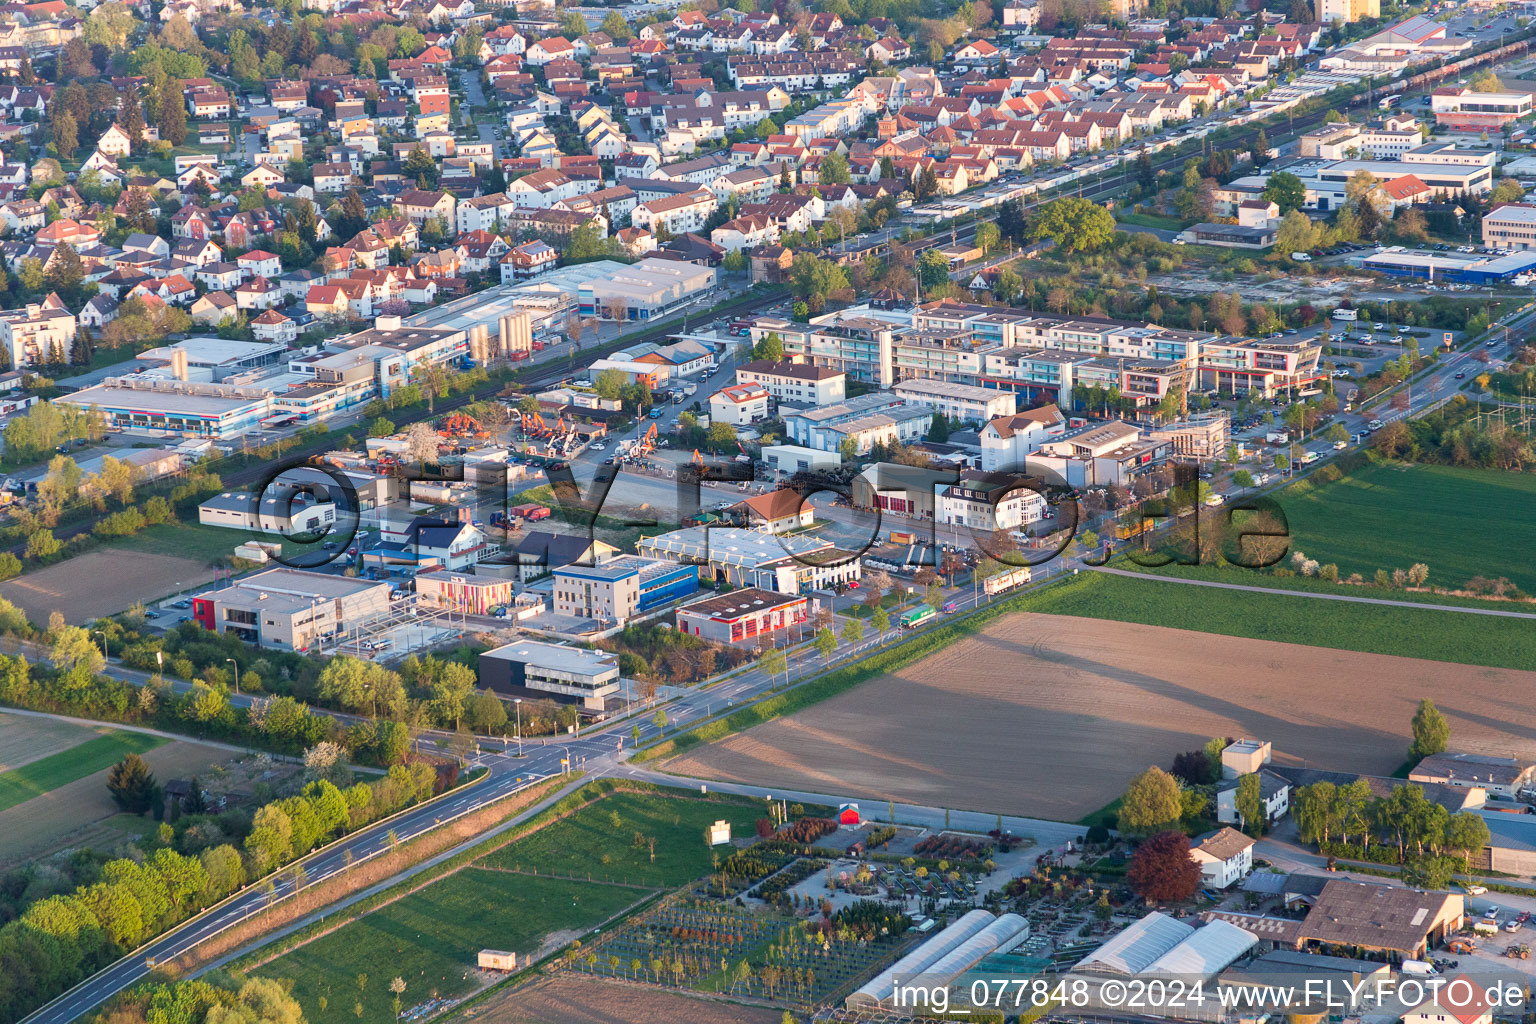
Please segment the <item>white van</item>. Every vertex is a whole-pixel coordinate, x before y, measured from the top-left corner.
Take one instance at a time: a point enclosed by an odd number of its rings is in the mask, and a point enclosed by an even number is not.
[[[1296,262],[1311,262],[1311,257],[1308,253],[1302,252],[1293,252],[1289,255],[1291,259]]]

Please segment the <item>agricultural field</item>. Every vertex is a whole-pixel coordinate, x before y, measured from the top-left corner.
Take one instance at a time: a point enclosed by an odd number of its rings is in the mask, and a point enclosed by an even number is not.
[[[1528,593],[1536,593],[1536,560],[1512,555],[1527,550],[1529,511],[1536,499],[1536,475],[1445,466],[1384,463],[1364,466],[1334,483],[1285,488],[1274,495],[1286,517],[1292,538],[1291,548],[1323,563],[1336,563],[1343,578],[1355,572],[1370,580],[1378,569],[1406,569],[1416,561],[1430,566],[1429,585],[1455,588],[1474,576],[1505,577]],[[1232,573],[1251,579],[1259,574],[1235,569]]]
[[[109,727],[93,727],[40,716],[13,714],[0,712],[0,772],[7,772],[71,747],[105,733]]]
[[[482,862],[491,867],[547,872],[667,888],[678,886],[711,871],[712,857],[703,837],[708,824],[722,818],[731,822],[734,835],[749,835],[762,811],[759,807],[738,803],[617,792],[591,804],[573,814],[487,856]],[[648,839],[655,839],[654,857]]]
[[[1526,699],[1536,672],[1473,667],[1237,637],[1220,640],[1191,630],[1080,618],[1070,614],[1012,614],[900,671],[873,680],[802,711],[691,751],[666,763],[667,770],[683,775],[1075,821],[1117,797],[1134,774],[1218,735],[1259,737],[1273,741],[1277,759],[1385,775],[1400,767],[1406,755],[1410,720],[1419,699],[1431,695],[1447,715],[1456,750],[1536,758],[1536,711]],[[1184,591],[1199,591],[1213,607],[1251,596],[1269,605],[1247,610],[1255,629],[1266,628],[1262,613],[1324,602],[1219,591],[1096,575],[1051,591],[1038,604],[1065,612],[1103,580],[1136,587],[1147,598],[1137,605],[1117,590],[1116,611],[1139,608],[1156,621],[1209,622],[1188,608],[1163,609],[1158,598],[1175,604]],[[1381,618],[1381,645],[1413,649],[1419,614],[1375,608],[1392,616]],[[1491,644],[1488,618],[1465,615]],[[1353,607],[1326,602],[1326,617]],[[871,708],[901,709],[898,714],[872,715]]]
[[[143,754],[168,742],[165,738],[137,732],[113,730],[0,774],[0,812],[9,809],[81,778],[109,768],[129,752]]]
[[[1032,611],[1200,630],[1211,633],[1471,665],[1523,669],[1536,664],[1536,634],[1531,620],[1430,609],[1421,610],[1185,585],[1084,571],[1077,578],[1029,597],[1021,606]],[[1413,595],[1370,588],[1334,587],[1315,580],[1273,579],[1242,571],[1199,568],[1168,574],[1283,590],[1317,590],[1391,600],[1409,600]],[[1525,613],[1536,612],[1536,606],[1504,602],[1496,608]],[[1447,597],[1442,603],[1490,607],[1490,602],[1465,602]]]
[[[137,601],[147,602],[212,578],[211,568],[204,560],[184,555],[102,547],[22,575],[0,585],[0,596],[19,606],[33,623],[46,623],[53,610],[64,612],[69,622],[79,624],[123,611]]]
[[[390,981],[398,975],[407,983],[400,1002],[407,1009],[433,999],[461,996],[484,986],[490,979],[475,968],[476,952],[485,947],[516,951],[521,959],[577,936],[645,896],[639,889],[467,867],[265,964],[252,973],[294,981],[293,991],[311,1024],[338,1024],[348,1020],[382,1021],[394,1019]]]
[[[642,986],[612,982],[562,973],[521,988],[506,989],[491,996],[477,1008],[475,1018],[489,1024],[546,1024],[556,1021],[566,1024],[656,1024],[660,1022],[708,1021],[712,1024],[780,1024],[781,1012],[767,1007],[740,1005]]]
[[[0,868],[75,846],[108,851],[153,825],[153,818],[120,814],[106,787],[106,767],[68,782],[0,812]],[[171,741],[155,747],[142,755],[159,782],[208,772],[213,765],[231,760],[231,750],[187,741]]]

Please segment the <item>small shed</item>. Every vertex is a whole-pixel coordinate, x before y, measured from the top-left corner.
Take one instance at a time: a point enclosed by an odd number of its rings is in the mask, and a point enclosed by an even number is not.
[[[478,967],[485,970],[506,971],[516,970],[517,965],[517,958],[515,952],[491,949],[481,949],[478,954]]]
[[[841,803],[838,809],[838,826],[858,827],[861,823],[858,803]]]

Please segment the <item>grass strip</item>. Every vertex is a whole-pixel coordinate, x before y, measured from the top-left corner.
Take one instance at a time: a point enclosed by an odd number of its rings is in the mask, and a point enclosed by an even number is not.
[[[166,738],[142,733],[116,730],[0,774],[0,810],[9,809],[41,795],[110,767],[119,761],[128,753],[143,753],[168,742]]]

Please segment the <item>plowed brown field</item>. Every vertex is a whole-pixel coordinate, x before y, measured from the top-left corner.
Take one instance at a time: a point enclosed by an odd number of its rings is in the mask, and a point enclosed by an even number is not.
[[[713,1024],[778,1024],[783,1013],[764,1007],[751,1007],[662,991],[646,986],[561,975],[524,987],[504,990],[463,1015],[467,1018],[494,1024],[660,1024],[664,1022],[709,1022]]]
[[[1536,758],[1536,672],[1483,668],[1065,616],[1017,614],[894,675],[882,677],[790,717],[776,720],[673,759],[666,770],[696,777],[1073,821],[1113,801],[1137,772],[1220,735],[1271,740],[1279,762],[1387,775],[1406,758],[1410,720],[1421,697],[1433,698],[1451,723],[1453,750]]]

